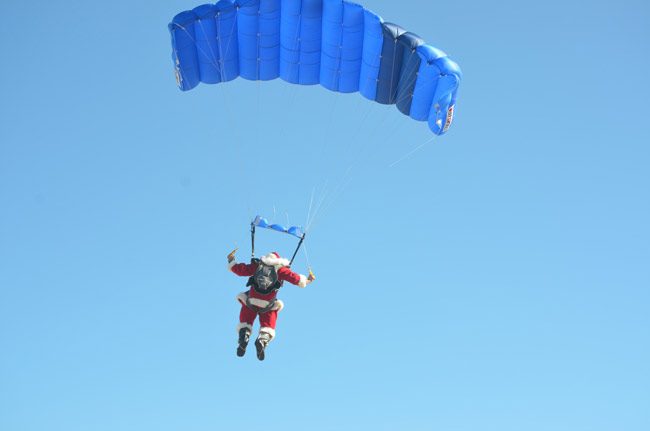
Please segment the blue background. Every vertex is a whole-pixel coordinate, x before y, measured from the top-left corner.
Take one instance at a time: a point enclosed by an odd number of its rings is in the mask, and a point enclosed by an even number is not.
[[[246,428],[272,430],[646,430],[650,428],[649,269],[648,131],[650,7],[646,1],[449,2],[364,0],[366,6],[448,52],[464,71],[455,124],[447,135],[409,153],[432,137],[426,126],[355,95],[338,95],[317,87],[294,87],[280,81],[260,84],[242,80],[182,93],[175,87],[167,24],[176,12],[196,6],[194,2],[5,1],[0,2],[0,48],[0,429],[10,431],[225,430]],[[266,362],[234,356],[238,307],[234,299],[244,282],[226,271],[225,254],[238,245],[242,261],[249,257],[248,221],[258,212],[282,222],[305,223],[313,195],[315,216],[305,256],[302,252],[294,267],[304,273],[311,262],[319,279],[304,291],[289,285],[280,293],[286,304]],[[290,253],[295,241],[274,232],[260,233],[260,250]]]

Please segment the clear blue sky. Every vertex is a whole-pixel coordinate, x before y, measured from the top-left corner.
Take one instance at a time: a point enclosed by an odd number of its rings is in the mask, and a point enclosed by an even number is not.
[[[395,110],[372,105],[357,95],[337,95],[320,88],[292,87],[280,81],[260,85],[242,80],[182,93],[175,87],[166,24],[176,12],[198,5],[192,1],[1,1],[0,48],[0,431],[263,430],[638,431],[650,429],[649,124],[650,7],[647,1],[457,1],[449,2],[364,0],[367,7],[417,33],[452,56],[465,71],[455,125],[449,133],[394,166],[390,165],[431,137],[426,125],[406,120]],[[308,256],[319,280],[304,291],[288,286],[280,293],[286,304],[267,361],[235,357],[236,296],[244,282],[225,270],[225,255],[237,244],[242,260],[249,254],[248,222],[256,212],[297,224],[306,221],[311,194],[325,201],[308,239]],[[260,238],[262,250],[289,253],[293,242],[271,231]],[[305,272],[308,258],[301,253],[295,268]]]

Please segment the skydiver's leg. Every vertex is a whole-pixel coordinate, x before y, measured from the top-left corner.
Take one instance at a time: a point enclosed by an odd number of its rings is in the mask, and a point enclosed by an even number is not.
[[[260,331],[256,343],[257,355],[259,360],[264,360],[265,356],[265,349],[275,336],[275,331],[278,313],[279,310],[273,310],[259,315],[260,321]]]
[[[246,349],[252,332],[253,326],[257,313],[246,306],[244,301],[238,295],[237,299],[242,305],[240,313],[240,322],[238,326],[237,325],[238,341],[237,356],[242,357],[245,355]]]

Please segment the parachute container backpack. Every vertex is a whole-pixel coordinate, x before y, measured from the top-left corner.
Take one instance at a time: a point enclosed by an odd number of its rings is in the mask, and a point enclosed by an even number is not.
[[[282,287],[282,283],[278,278],[277,272],[274,266],[264,264],[261,260],[255,258],[255,261],[258,265],[254,275],[249,279],[248,286],[252,286],[259,293],[267,295],[276,290],[278,290]]]
[[[349,93],[358,92],[369,100],[388,105],[396,105],[399,111],[417,121],[426,122],[435,135],[445,134],[452,125],[458,90],[462,75],[459,67],[442,51],[427,44],[418,36],[395,24],[386,22],[379,16],[356,3],[344,0],[222,0],[214,4],[205,4],[175,16],[169,26],[172,43],[172,54],[178,87],[185,92],[201,84],[219,84],[240,77],[248,80],[265,81],[279,78],[290,83],[302,85],[319,85],[334,92]]]

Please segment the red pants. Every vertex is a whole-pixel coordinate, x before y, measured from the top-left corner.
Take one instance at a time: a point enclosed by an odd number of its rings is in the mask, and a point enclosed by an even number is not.
[[[277,320],[278,312],[283,308],[284,304],[280,300],[276,300],[275,293],[267,295],[261,295],[251,290],[252,291],[240,293],[237,297],[238,302],[242,305],[240,313],[240,323],[237,327],[237,333],[243,328],[246,328],[252,332],[254,322],[258,315],[260,323],[260,334],[265,333],[269,335],[272,340],[275,336],[275,329]],[[267,312],[262,313],[258,313],[256,306],[262,309],[268,306],[274,300],[276,301],[273,309]],[[247,300],[250,300],[252,307],[247,306]]]
[[[259,315],[260,327],[265,328],[275,329],[277,320],[278,312],[277,310],[273,310]],[[240,313],[240,323],[247,323],[252,326],[258,314],[257,312],[243,304]]]

